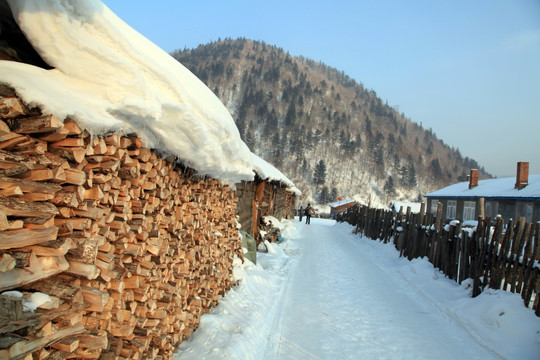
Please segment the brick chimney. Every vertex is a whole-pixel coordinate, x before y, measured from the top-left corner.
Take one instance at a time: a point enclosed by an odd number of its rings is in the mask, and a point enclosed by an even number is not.
[[[472,169],[470,170],[469,181],[469,189],[471,189],[477,186],[478,186],[479,174],[479,170],[477,169]]]
[[[517,165],[516,180],[515,189],[519,190],[527,186],[528,184],[529,166],[529,162],[518,162]]]

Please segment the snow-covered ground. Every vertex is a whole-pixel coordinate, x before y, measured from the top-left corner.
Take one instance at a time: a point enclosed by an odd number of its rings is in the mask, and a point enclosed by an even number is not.
[[[424,259],[409,260],[400,257],[391,244],[386,244],[353,235],[351,225],[313,218],[310,226],[296,221],[282,221],[284,240],[279,244],[269,244],[269,253],[258,253],[257,265],[247,261],[242,265],[239,260],[235,273],[240,283],[228,293],[211,313],[202,316],[201,324],[192,337],[181,345],[175,359],[540,359],[540,321],[530,309],[525,308],[519,296],[508,292],[488,290],[476,298],[471,298],[467,282],[462,286],[448,279]]]

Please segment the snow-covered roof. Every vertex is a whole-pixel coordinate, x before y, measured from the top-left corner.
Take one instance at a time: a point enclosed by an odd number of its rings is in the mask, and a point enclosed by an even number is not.
[[[268,175],[273,180],[282,182],[297,192],[292,182],[270,164],[254,156],[242,140],[232,117],[220,100],[198,78],[172,57],[126,24],[99,0],[80,0],[74,4],[60,0],[7,0],[16,22],[39,55],[54,69],[48,70],[27,64],[9,61],[0,61],[0,81],[14,88],[21,99],[31,106],[38,106],[45,114],[53,114],[60,119],[71,117],[92,134],[98,135],[116,132],[123,134],[135,133],[142,139],[144,146],[175,155],[186,165],[201,173],[231,184],[241,181],[254,179],[255,171],[263,180]]]
[[[437,191],[424,195],[428,198],[480,198],[480,197],[496,199],[512,199],[523,200],[540,201],[540,175],[530,175],[528,179],[528,185],[520,190],[514,188],[516,181],[516,177],[509,177],[481,180],[476,187],[469,189],[469,182],[463,182],[451,185]]]
[[[288,187],[287,190],[293,193],[298,196],[302,195],[301,194],[300,190],[295,187],[294,183],[281,173],[278,169],[271,165],[267,162],[256,155],[252,153],[252,157],[254,169],[257,174],[263,179],[270,181],[277,181]]]
[[[419,213],[421,210],[421,206],[422,204],[417,202],[413,202],[395,201],[392,205],[393,209],[397,212],[399,212],[399,210],[402,206],[405,212],[408,207],[412,208],[411,209],[411,213]]]
[[[352,199],[345,199],[343,200],[327,204],[332,208],[333,208],[345,205],[347,204],[356,202],[356,200]]]

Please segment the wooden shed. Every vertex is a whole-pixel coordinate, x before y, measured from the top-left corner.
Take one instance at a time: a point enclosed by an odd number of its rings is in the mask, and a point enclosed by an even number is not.
[[[261,226],[261,219],[265,216],[272,216],[279,219],[290,219],[294,217],[296,197],[294,193],[284,184],[275,181],[267,182],[257,177],[255,181],[236,184],[237,208],[239,219],[242,229],[248,233],[256,239]]]
[[[350,199],[346,199],[335,202],[329,204],[330,208],[330,218],[335,219],[337,218],[337,216],[344,212],[351,207],[357,204],[358,203],[354,200]]]

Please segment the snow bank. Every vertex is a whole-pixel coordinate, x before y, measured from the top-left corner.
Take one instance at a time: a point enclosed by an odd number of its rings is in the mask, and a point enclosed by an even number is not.
[[[520,295],[500,290],[487,289],[475,299],[471,297],[472,292],[471,279],[464,280],[461,285],[450,279],[432,265],[428,259],[414,259],[410,262],[405,258],[399,258],[399,253],[391,243],[386,244],[366,238],[362,238],[362,247],[373,256],[385,271],[392,273],[397,273],[419,294],[433,303],[447,316],[459,322],[477,341],[503,358],[512,359],[537,359],[540,352],[540,318],[535,316],[534,311],[525,307]],[[339,226],[348,226],[343,223]]]
[[[120,133],[136,133],[147,147],[175,155],[184,163],[201,173],[231,183],[253,179],[256,170],[263,179],[282,181],[295,192],[293,183],[271,165],[253,155],[241,139],[237,128],[227,109],[205,85],[180,63],[126,24],[98,0],[89,0],[73,2],[57,0],[7,0],[14,18],[34,48],[54,70],[46,70],[22,63],[0,61],[0,81],[14,87],[22,100],[31,105],[40,107],[45,114],[53,114],[60,119],[71,117],[93,134]]]

